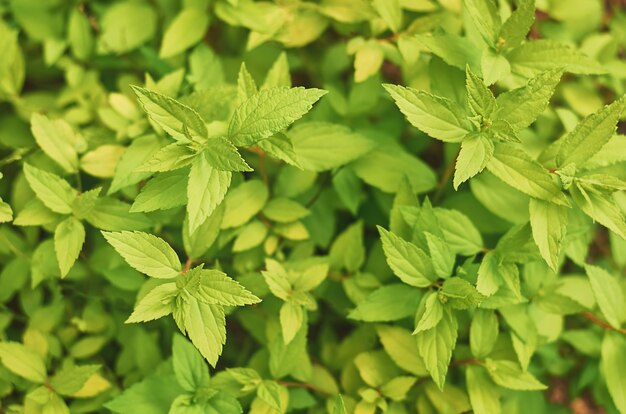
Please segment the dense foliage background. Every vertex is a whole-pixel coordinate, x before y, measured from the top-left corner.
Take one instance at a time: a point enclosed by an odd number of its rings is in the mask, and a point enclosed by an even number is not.
[[[626,8],[621,0],[280,0],[262,2],[249,0],[0,0],[0,223],[0,413],[331,413],[626,413],[626,140],[624,136]]]

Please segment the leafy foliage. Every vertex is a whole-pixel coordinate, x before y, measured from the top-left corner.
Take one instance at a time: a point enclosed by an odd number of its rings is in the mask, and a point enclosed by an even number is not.
[[[626,204],[625,77],[626,15],[619,1],[449,0],[145,0],[54,2],[19,0],[0,3],[0,301],[0,413],[276,414],[543,413],[588,412],[626,413]]]

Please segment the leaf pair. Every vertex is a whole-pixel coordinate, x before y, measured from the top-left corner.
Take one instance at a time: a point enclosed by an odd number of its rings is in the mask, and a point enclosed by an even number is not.
[[[43,225],[54,225],[54,236],[55,250],[61,277],[65,277],[75,262],[81,250],[85,240],[85,229],[81,220],[85,220],[96,227],[107,230],[116,230],[120,228],[138,229],[147,227],[148,221],[142,214],[134,214],[129,212],[129,207],[124,203],[115,199],[105,197],[99,198],[100,188],[81,193],[72,188],[67,181],[52,173],[37,168],[28,164],[24,164],[24,172],[26,179],[37,198],[29,202],[20,212],[13,223],[20,226]]]
[[[454,187],[458,188],[460,184],[479,173],[486,167],[495,170],[495,174],[509,184],[517,180],[521,181],[525,184],[520,190],[535,196],[552,197],[534,188],[531,182],[535,175],[545,181],[550,181],[548,172],[540,170],[528,157],[518,150],[515,157],[521,159],[517,164],[501,166],[498,160],[498,154],[511,152],[502,142],[518,142],[517,133],[528,126],[544,111],[561,76],[561,71],[546,72],[530,80],[525,86],[503,93],[496,98],[483,82],[466,67],[466,80],[467,108],[447,98],[410,88],[393,85],[384,86],[411,124],[436,139],[461,145],[455,168]]]
[[[193,343],[213,367],[216,363],[226,339],[224,306],[240,306],[258,303],[260,300],[235,281],[219,271],[206,269],[200,266],[184,271],[174,250],[163,240],[150,234],[139,232],[102,232],[106,239],[131,267],[151,277],[165,281],[140,298],[133,312],[126,322],[131,323],[150,321],[173,313],[173,317],[181,331],[188,334]]]
[[[288,264],[284,265],[272,259],[266,259],[266,270],[261,271],[265,281],[273,295],[284,301],[281,307],[279,316],[284,343],[289,344],[296,336],[305,322],[305,315],[306,309],[311,310],[317,309],[317,303],[309,292],[321,284],[328,275],[328,264],[324,261],[311,260],[307,262]]]
[[[249,146],[273,136],[304,115],[325,92],[315,89],[276,87],[256,91],[256,85],[251,81],[254,87],[245,98],[232,116],[226,130],[208,131],[206,121],[192,108],[164,95],[137,87],[133,88],[144,109],[153,123],[173,137],[177,143],[166,146],[154,155],[144,167],[150,171],[169,171],[192,165],[187,174],[176,179],[157,176],[139,196],[135,207],[138,212],[156,208],[167,208],[167,204],[151,202],[170,186],[180,187],[186,184],[187,207],[189,232],[193,233],[214,211],[223,200],[230,185],[232,171],[252,171],[240,155],[235,146]],[[178,206],[181,201],[174,201]]]

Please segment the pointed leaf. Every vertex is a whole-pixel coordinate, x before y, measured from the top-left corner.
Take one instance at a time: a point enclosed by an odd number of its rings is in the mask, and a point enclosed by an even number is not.
[[[301,87],[291,88],[282,87],[263,90],[250,97],[237,108],[231,119],[228,131],[229,136],[235,145],[242,146],[247,146],[281,131],[308,112],[314,104],[327,92],[316,88],[306,89]]]
[[[435,138],[447,142],[460,142],[466,134],[472,131],[472,127],[464,110],[453,101],[411,88],[395,85],[385,84],[385,88],[392,97],[401,111],[412,125]]]
[[[187,188],[187,197],[188,199],[187,210],[189,222],[189,231],[192,233],[214,212],[216,208],[223,200],[230,185],[232,175],[230,172],[217,170],[211,166],[206,154],[202,153],[193,162],[189,175],[189,180]]]
[[[131,86],[144,110],[148,115],[152,121],[168,133],[177,140],[185,142],[189,140],[186,133],[186,129],[193,134],[199,137],[207,137],[208,132],[204,121],[196,111],[168,96],[136,86],[132,85]]]
[[[31,188],[39,199],[51,210],[57,213],[64,214],[70,214],[72,211],[71,205],[78,194],[66,181],[55,175],[46,171],[39,169],[28,164],[24,164],[24,174]]]
[[[136,231],[108,232],[101,232],[105,238],[126,261],[130,266],[143,273],[151,277],[164,279],[177,277],[182,269],[179,259],[176,253],[165,241],[160,238],[150,234]]]
[[[83,244],[85,240],[85,230],[83,225],[80,221],[73,217],[69,217],[57,225],[54,236],[55,250],[61,273],[61,277],[65,277],[73,265],[82,249]]]
[[[529,205],[530,211],[530,219],[533,237],[537,245],[542,256],[551,269],[557,271],[559,255],[561,250],[562,244],[567,232],[568,210],[566,207],[550,203],[545,201],[532,198]]]
[[[430,259],[423,250],[379,226],[378,226],[387,262],[395,274],[404,282],[410,285],[418,287],[426,287],[432,284],[436,277]]]

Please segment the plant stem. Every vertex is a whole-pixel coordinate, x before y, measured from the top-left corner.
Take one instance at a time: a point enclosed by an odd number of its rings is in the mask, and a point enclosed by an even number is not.
[[[605,329],[606,330],[611,330],[624,334],[626,334],[626,329],[616,328],[612,326],[607,322],[601,319],[592,313],[588,311],[586,311],[581,313],[581,314],[584,318]]]
[[[185,274],[189,270],[191,266],[193,261],[191,257],[188,257],[185,264],[183,269],[181,272],[181,274]]]

